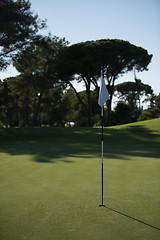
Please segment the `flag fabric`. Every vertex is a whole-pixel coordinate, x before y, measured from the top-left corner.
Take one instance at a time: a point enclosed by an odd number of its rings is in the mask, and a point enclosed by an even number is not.
[[[101,80],[100,85],[99,96],[98,103],[101,107],[102,108],[103,107],[105,102],[109,99],[109,96],[107,88],[104,81],[103,74],[102,72],[101,75]]]

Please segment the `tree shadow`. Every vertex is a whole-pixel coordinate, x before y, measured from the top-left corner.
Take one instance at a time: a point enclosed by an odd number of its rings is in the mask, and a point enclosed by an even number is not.
[[[160,150],[159,146],[160,140],[160,132],[156,131],[153,132],[148,129],[144,127],[139,125],[140,126],[131,126],[127,128],[116,129],[108,129],[107,133],[111,135],[108,136],[109,141],[106,146],[108,146],[108,154],[112,157],[120,159],[127,160],[129,159],[129,156],[138,157],[145,157],[160,158]],[[107,157],[107,152],[105,152],[105,156]]]
[[[90,158],[95,157],[99,158],[101,154],[101,128],[13,128],[9,129],[0,129],[0,152],[4,152],[13,155],[32,155],[34,161],[42,163],[53,163],[62,162],[71,163],[75,162],[77,158]],[[143,126],[139,125],[140,126],[133,126],[122,128],[104,128],[104,158],[113,158],[119,160],[129,160],[130,156],[134,157],[145,157],[160,158],[160,150],[159,146],[160,138],[160,132],[153,132]]]

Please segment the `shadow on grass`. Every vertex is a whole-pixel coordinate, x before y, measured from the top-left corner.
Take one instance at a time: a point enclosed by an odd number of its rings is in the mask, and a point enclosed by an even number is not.
[[[119,214],[123,216],[131,219],[145,225],[151,228],[153,228],[160,231],[160,228],[157,227],[147,223],[136,218],[130,216],[121,212],[107,206],[103,206],[106,208],[109,210],[110,210]]]
[[[61,161],[68,163],[72,163],[78,158],[90,158],[95,157],[99,158],[101,154],[101,128],[12,128],[10,129],[0,129],[0,152],[4,152],[13,155],[32,155],[34,160],[35,161],[43,163],[45,162],[50,163],[55,163]],[[108,158],[112,158],[120,160],[129,160],[129,156],[160,158],[160,150],[159,146],[160,140],[160,132],[153,132],[143,126],[129,126],[131,127],[119,128],[104,128],[104,157]]]

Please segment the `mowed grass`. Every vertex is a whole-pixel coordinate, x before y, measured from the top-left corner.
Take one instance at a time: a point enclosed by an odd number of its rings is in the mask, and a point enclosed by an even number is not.
[[[160,239],[160,230],[152,227],[160,228],[160,119],[147,121],[104,129],[104,203],[106,207],[98,207],[101,202],[101,128],[26,128],[0,129],[0,239],[5,240],[21,240],[25,239],[32,240],[105,240],[155,240]],[[143,221],[139,222],[135,219]]]

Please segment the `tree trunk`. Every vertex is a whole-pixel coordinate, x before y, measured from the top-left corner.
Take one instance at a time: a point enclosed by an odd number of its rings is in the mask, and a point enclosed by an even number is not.
[[[91,99],[91,93],[89,87],[86,91],[87,98],[88,104],[88,110],[87,114],[88,122],[88,126],[91,127],[93,126],[92,112]]]
[[[110,94],[110,98],[107,102],[107,107],[108,111],[107,118],[107,126],[111,126],[111,116],[112,110],[111,112],[112,108],[112,102],[114,91],[114,86],[116,78],[116,76],[112,76],[114,77],[108,81],[108,89]],[[112,85],[111,83],[112,81]]]
[[[23,113],[23,126],[26,127],[24,126],[29,126],[29,112],[28,99],[26,99],[24,100]]]
[[[107,102],[107,121],[106,125],[109,126],[111,126],[111,102],[109,99]]]
[[[68,83],[71,88],[72,88],[76,95],[79,101],[82,105],[86,112],[87,112],[87,110],[86,106],[82,100],[79,94],[74,87],[69,81]]]
[[[40,107],[42,100],[43,92],[41,92],[39,97],[38,100],[37,104],[36,102],[36,98],[35,96],[34,105],[34,113],[32,121],[32,126],[36,126],[37,124],[37,119]]]
[[[74,87],[70,82],[68,82],[69,86],[73,89],[79,101],[82,105],[85,111],[86,117],[88,120],[88,125],[91,126],[92,125],[92,121],[91,118],[92,120],[91,114],[90,110],[91,112],[90,106],[91,108],[91,104],[89,105],[88,103],[88,108],[86,105],[82,100],[79,94]],[[88,96],[87,94],[87,98],[88,100]],[[90,94],[89,92],[88,94]],[[90,97],[89,98],[90,100]]]
[[[18,97],[16,97],[15,104],[15,114],[14,112],[15,115],[14,126],[19,126],[19,112],[18,101]]]

